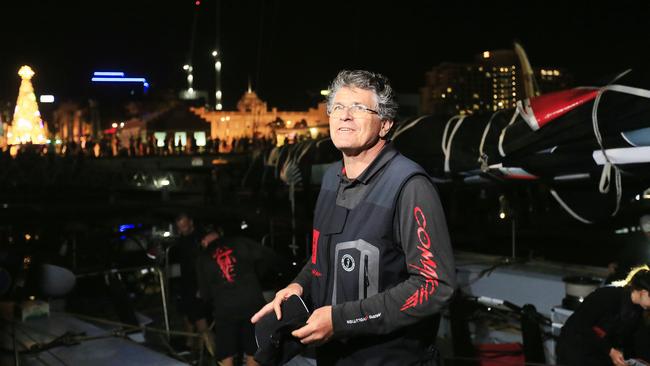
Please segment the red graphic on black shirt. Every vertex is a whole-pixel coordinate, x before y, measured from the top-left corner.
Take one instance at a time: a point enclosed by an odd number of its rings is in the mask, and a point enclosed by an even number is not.
[[[420,305],[424,302],[429,300],[429,296],[433,294],[438,285],[438,276],[436,270],[437,264],[433,259],[433,255],[430,249],[431,243],[429,235],[426,229],[426,218],[420,208],[416,206],[414,210],[414,216],[418,226],[417,233],[419,244],[417,247],[421,252],[419,264],[409,264],[410,267],[417,269],[420,274],[424,277],[425,283],[409,297],[401,307],[401,311]]]
[[[235,275],[234,269],[235,269],[236,258],[232,255],[233,249],[226,247],[219,247],[213,254],[213,258],[216,262],[221,270],[222,276],[228,282],[233,283]]]

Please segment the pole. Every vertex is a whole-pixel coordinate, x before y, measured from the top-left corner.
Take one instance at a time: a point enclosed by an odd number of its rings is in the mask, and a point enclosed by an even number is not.
[[[167,304],[167,293],[166,295],[167,290],[165,282],[165,274],[160,268],[156,267],[156,272],[159,278],[160,286],[161,298],[163,309],[164,320],[167,339],[169,342],[170,336],[170,328],[168,311]]]
[[[215,110],[223,110],[222,99],[221,72],[222,64],[221,59],[221,55],[222,51],[220,48],[220,28],[221,24],[220,20],[221,6],[221,0],[216,0],[216,26],[215,49],[212,54],[215,59]]]
[[[516,225],[514,215],[511,219],[511,226],[512,254],[512,258],[515,259],[516,257]]]

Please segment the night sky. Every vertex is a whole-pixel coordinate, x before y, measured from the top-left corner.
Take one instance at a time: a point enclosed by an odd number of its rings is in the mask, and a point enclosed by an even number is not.
[[[223,54],[223,89],[226,108],[232,108],[247,86],[249,78],[258,94],[272,105],[285,109],[306,108],[320,99],[319,93],[341,68],[362,68],[382,72],[392,80],[398,91],[416,93],[423,84],[425,71],[442,62],[471,62],[474,55],[485,50],[511,47],[513,40],[520,40],[534,66],[555,66],[568,68],[580,85],[592,85],[630,67],[643,71],[649,67],[650,39],[650,5],[645,1],[572,2],[568,1],[509,2],[429,1],[341,1],[221,0],[221,50]],[[54,94],[60,100],[84,97],[93,70],[123,70],[130,76],[145,76],[154,92],[185,87],[185,75],[181,66],[187,62],[195,4],[191,0],[33,1],[2,1],[0,8],[1,43],[0,54],[0,100],[15,102],[19,81],[16,73],[21,64],[30,64],[37,73],[34,82],[37,94]],[[216,0],[201,0],[194,49],[195,85],[200,89],[213,88],[214,79],[211,54],[217,34]]]

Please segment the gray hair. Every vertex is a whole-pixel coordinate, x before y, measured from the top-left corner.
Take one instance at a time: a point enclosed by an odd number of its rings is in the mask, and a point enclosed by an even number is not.
[[[395,96],[392,88],[387,78],[381,74],[363,70],[341,70],[329,87],[329,93],[327,99],[327,112],[331,112],[334,97],[339,90],[343,87],[353,87],[366,90],[370,90],[374,92],[377,98],[377,110],[379,117],[383,120],[388,120],[392,121],[396,118],[398,105],[395,100]]]

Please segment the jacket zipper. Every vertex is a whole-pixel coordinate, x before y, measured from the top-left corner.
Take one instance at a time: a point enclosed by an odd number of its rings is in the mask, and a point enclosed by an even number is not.
[[[367,293],[369,285],[368,266],[368,256],[365,256],[364,259],[364,288],[363,297],[365,300],[368,296],[368,293]]]
[[[326,265],[325,267],[327,272],[324,274],[326,277],[326,287],[325,299],[323,299],[323,303],[327,301],[328,292],[330,295],[330,299],[329,303],[332,305],[333,294],[335,289],[333,287],[330,291],[330,284],[332,280],[333,274],[331,276],[329,272],[333,270],[330,268],[331,262],[331,244],[332,236],[331,234],[327,236],[326,255]]]

